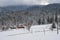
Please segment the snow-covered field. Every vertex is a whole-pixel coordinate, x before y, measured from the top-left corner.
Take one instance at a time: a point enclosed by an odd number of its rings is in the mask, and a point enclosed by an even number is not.
[[[60,34],[57,34],[57,32],[56,31],[51,31],[51,30],[47,29],[49,26],[51,26],[51,24],[48,24],[48,25],[36,25],[31,27],[31,29],[30,29],[31,31],[29,32],[28,30],[25,29],[13,29],[13,30],[9,30],[9,31],[3,31],[3,32],[0,32],[0,40],[60,40]],[[45,29],[46,31],[42,30]],[[39,30],[41,30],[39,31]],[[40,27],[41,27],[41,28]],[[40,29],[39,28],[40,28]],[[47,29],[47,30],[46,29]],[[34,30],[34,31],[33,30]],[[48,31],[47,31],[48,30]],[[59,31],[60,32],[60,31]]]

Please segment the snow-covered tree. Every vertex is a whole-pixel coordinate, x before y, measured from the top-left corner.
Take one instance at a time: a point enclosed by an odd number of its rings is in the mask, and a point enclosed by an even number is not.
[[[39,26],[41,23],[41,19],[39,19],[38,22]]]

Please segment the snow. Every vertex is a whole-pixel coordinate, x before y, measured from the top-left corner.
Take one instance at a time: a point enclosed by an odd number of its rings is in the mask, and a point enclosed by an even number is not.
[[[43,32],[45,31],[40,32],[42,31],[32,32],[27,31],[29,30],[23,29],[14,29],[12,30],[0,32],[0,40],[60,40],[60,34],[56,34],[58,33],[55,31],[50,31],[52,30],[47,31]],[[38,27],[46,27],[44,26],[46,25],[37,25],[36,24],[38,30],[39,28]],[[49,24],[47,25],[46,26],[48,26],[49,25],[50,26],[52,25],[50,24]],[[30,27],[33,28],[35,30],[34,28],[35,26]],[[32,31],[32,30],[31,29],[31,31]],[[60,32],[60,31],[59,30],[59,32]]]
[[[35,25],[31,26],[30,31],[35,32],[36,31],[40,31],[49,30],[49,28],[53,25],[51,24],[45,24],[43,25]]]

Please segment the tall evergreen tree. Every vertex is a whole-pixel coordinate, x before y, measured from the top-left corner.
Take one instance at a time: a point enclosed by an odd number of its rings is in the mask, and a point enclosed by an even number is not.
[[[57,12],[55,15],[55,21],[57,24],[58,21]]]
[[[42,24],[45,24],[45,19],[43,15],[43,19]]]
[[[39,19],[38,22],[39,26],[41,23],[41,19]]]
[[[55,21],[57,25],[57,35],[59,33],[58,28],[58,19],[57,10],[55,16]]]
[[[48,15],[47,22],[50,23],[50,19]]]
[[[54,22],[54,16],[51,17],[49,22],[52,23]]]

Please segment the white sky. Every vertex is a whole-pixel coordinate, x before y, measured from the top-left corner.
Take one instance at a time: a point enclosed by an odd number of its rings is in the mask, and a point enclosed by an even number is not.
[[[60,0],[0,0],[0,6],[4,6],[13,5],[46,5],[52,3],[60,3]]]

